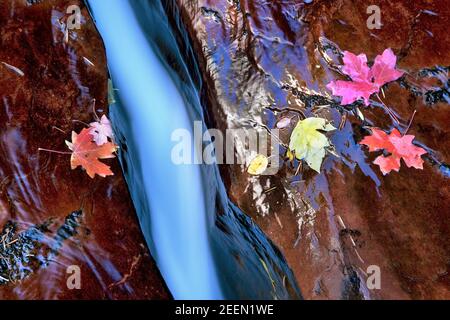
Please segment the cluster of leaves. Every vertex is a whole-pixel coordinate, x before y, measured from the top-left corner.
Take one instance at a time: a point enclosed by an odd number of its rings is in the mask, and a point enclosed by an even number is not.
[[[114,158],[118,147],[114,142],[113,137],[113,133],[110,121],[104,114],[100,120],[97,116],[97,121],[90,123],[88,128],[83,128],[79,133],[72,131],[71,141],[65,141],[71,152],[63,152],[39,148],[39,150],[61,154],[71,154],[71,165],[72,171],[78,167],[81,166],[91,178],[94,178],[96,174],[102,177],[114,175],[109,166],[99,160],[104,159]]]
[[[343,60],[344,64],[341,69],[344,74],[350,77],[350,81],[339,80],[333,81],[327,85],[334,95],[342,97],[341,104],[347,105],[361,99],[367,107],[370,103],[370,95],[379,92],[384,85],[401,77],[404,73],[396,69],[397,58],[390,48],[376,57],[372,67],[368,66],[367,58],[365,54],[356,55],[348,51],[344,52]],[[370,152],[383,150],[385,154],[377,157],[374,162],[380,167],[381,172],[385,175],[393,171],[399,171],[402,158],[408,167],[423,169],[423,161],[421,156],[427,153],[424,149],[413,145],[414,135],[402,135],[396,128],[389,134],[377,128],[372,128],[372,134],[363,139],[360,144],[368,146]],[[325,133],[337,129],[326,120],[322,118],[310,117],[298,122],[291,134],[288,154],[306,162],[310,168],[320,173],[320,168],[327,151],[330,151],[331,144]],[[261,174],[266,169],[268,162],[266,157],[259,155],[249,164],[248,173],[255,175]],[[282,118],[277,124],[277,128],[281,129],[290,126],[291,118]]]
[[[290,140],[288,154],[291,155],[291,159],[292,161],[294,156],[299,160],[303,160],[308,164],[310,168],[320,173],[321,165],[328,149],[331,145],[330,141],[323,132],[327,132],[335,130],[337,129],[325,119],[316,117],[312,117],[299,121],[292,132]],[[263,173],[267,167],[269,162],[266,156],[262,155],[257,155],[250,163],[247,172],[252,175],[259,175]],[[277,127],[281,129],[287,127],[292,121],[288,118],[283,118],[278,122]]]
[[[341,104],[350,104],[361,98],[367,107],[369,104],[369,99],[372,94],[378,93],[382,86],[401,77],[404,73],[396,69],[396,63],[397,59],[392,50],[388,47],[382,54],[377,56],[371,68],[367,65],[367,58],[365,54],[356,55],[350,52],[344,52],[342,72],[351,78],[351,81],[345,81],[339,80],[331,82],[327,87],[332,90],[333,94],[342,97]],[[419,169],[423,169],[423,161],[420,156],[427,153],[424,149],[413,145],[414,135],[403,135],[395,128],[389,135],[377,128],[372,128],[372,134],[364,138],[360,143],[369,147],[370,152],[384,150],[387,156],[381,155],[376,158],[374,163],[380,167],[381,172],[385,175],[393,171],[399,171],[402,158],[408,167],[413,167]]]
[[[115,158],[114,152],[117,150],[117,146],[113,141],[113,133],[109,119],[104,114],[102,118],[95,122],[91,123],[89,128],[83,128],[80,133],[72,132],[72,142],[66,141],[68,148],[72,151],[71,160],[71,166],[72,170],[80,166],[85,169],[87,174],[92,178],[94,178],[96,174],[102,177],[114,175],[109,166],[98,160],[103,159]]]

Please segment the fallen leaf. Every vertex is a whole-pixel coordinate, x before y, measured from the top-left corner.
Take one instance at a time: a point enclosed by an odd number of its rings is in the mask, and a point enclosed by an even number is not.
[[[289,149],[295,152],[295,157],[300,160],[305,160],[308,165],[314,170],[320,173],[320,169],[323,159],[325,156],[326,148],[330,146],[330,143],[327,137],[318,130],[327,131],[337,130],[335,127],[328,123],[326,119],[312,117],[298,122],[291,135]]]
[[[390,48],[384,51],[382,55],[378,55],[375,59],[374,65],[372,67],[370,73],[371,80],[373,80],[376,85],[380,88],[385,84],[392,81],[396,80],[401,77],[404,73],[395,69],[397,60],[397,58]]]
[[[259,175],[263,173],[267,168],[269,162],[267,157],[263,155],[258,155],[253,159],[252,159],[249,166],[247,170],[248,173],[252,175]]]
[[[277,124],[276,127],[279,129],[286,128],[291,122],[291,118],[287,117],[283,117],[285,118],[280,119]]]
[[[369,99],[372,94],[378,92],[379,88],[374,84],[370,82],[362,81],[358,82],[338,80],[334,81],[327,85],[327,88],[332,89],[333,95],[342,97],[341,104],[346,105],[350,104],[356,101],[361,98],[364,100],[364,104],[367,106],[370,104]]]
[[[285,157],[287,157],[285,158],[292,162],[293,161],[295,157],[293,153],[292,153],[290,149],[287,149]]]
[[[419,169],[423,169],[423,160],[420,156],[427,153],[424,149],[413,145],[412,142],[415,137],[414,135],[406,135],[402,136],[398,130],[394,129],[389,135],[379,129],[374,128],[371,135],[364,138],[360,143],[369,147],[370,152],[381,150],[384,150],[391,154],[387,156],[381,155],[375,159],[374,164],[377,164],[380,168],[381,172],[385,175],[389,173],[393,170],[398,172],[400,168],[401,162],[400,160],[403,159],[407,167],[413,167]]]
[[[93,142],[93,139],[89,129],[85,128],[78,134],[72,131],[72,142],[66,141],[67,145],[72,152],[71,161],[71,166],[72,170],[77,168],[78,166],[82,166],[90,177],[94,178],[97,173],[100,177],[105,177],[113,174],[109,166],[99,161],[99,159],[106,159],[115,157],[113,153],[117,150],[117,146],[114,143],[108,142],[100,146]]]
[[[378,55],[375,59],[374,65],[370,69],[367,64],[367,58],[365,54],[361,54],[357,56],[350,52],[346,51],[344,52],[342,72],[350,77],[352,81],[347,81],[339,80],[330,82],[326,87],[332,91],[333,95],[342,97],[341,103],[344,105],[350,104],[362,98],[367,107],[369,104],[369,99],[372,94],[379,92],[382,86],[389,82],[396,80],[404,73],[395,69],[397,59],[390,47],[384,51],[382,55]]]
[[[104,114],[100,120],[101,121],[90,123],[90,132],[93,137],[93,139],[98,146],[100,146],[108,142],[108,138],[113,138],[113,133],[110,121],[109,120]]]
[[[370,69],[367,64],[367,58],[365,54],[361,54],[357,56],[351,52],[345,51],[343,58],[344,65],[341,70],[347,75],[354,81],[366,81],[369,79]]]

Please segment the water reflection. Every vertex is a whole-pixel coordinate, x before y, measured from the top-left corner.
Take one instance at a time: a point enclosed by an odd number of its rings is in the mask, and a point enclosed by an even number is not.
[[[174,297],[179,299],[196,298],[293,298],[301,296],[292,275],[281,254],[249,219],[229,201],[216,166],[175,166],[171,160],[171,133],[178,128],[192,129],[193,120],[204,120],[196,84],[201,82],[194,69],[188,69],[182,58],[162,7],[158,2],[120,0],[113,3],[105,1],[91,1],[90,6],[106,45],[111,75],[121,103],[112,107],[111,111],[119,142],[124,146],[121,158],[128,184],[138,211],[141,225],[153,255]]]

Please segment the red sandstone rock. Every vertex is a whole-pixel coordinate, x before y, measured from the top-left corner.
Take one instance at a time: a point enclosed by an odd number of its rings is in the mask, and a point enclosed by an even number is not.
[[[390,84],[385,91],[385,103],[397,112],[404,125],[416,109],[417,114],[409,133],[414,135],[431,152],[422,170],[404,169],[384,177],[371,162],[376,157],[357,145],[368,132],[363,129],[361,121],[350,114],[343,129],[331,137],[341,158],[327,156],[320,175],[306,169],[296,178],[293,171],[285,166],[275,177],[249,177],[243,165],[221,166],[221,172],[227,184],[229,196],[239,207],[252,216],[266,233],[282,250],[295,274],[304,296],[309,299],[354,299],[361,298],[402,299],[449,298],[448,262],[450,257],[449,221],[450,193],[448,179],[438,166],[449,162],[449,107],[445,100],[427,106],[424,96],[413,93],[425,94],[431,85],[444,87],[449,74],[437,77],[422,76],[427,68],[450,65],[450,51],[447,31],[450,15],[447,1],[373,1],[381,7],[383,28],[371,31],[366,27],[368,1],[315,1],[311,4],[304,4],[300,1],[280,0],[273,1],[177,0],[184,23],[190,34],[204,75],[207,106],[211,118],[209,126],[223,129],[249,127],[255,121],[273,128],[278,120],[299,110],[308,116],[318,112],[339,125],[342,115],[335,107],[318,110],[317,106],[333,103],[325,84],[342,76],[337,71],[340,49],[357,53],[366,53],[371,61],[390,46],[399,57],[398,67],[408,73],[403,81]],[[391,129],[396,126],[381,108],[360,108],[371,125]],[[367,267],[377,265],[381,270],[381,290],[366,289]],[[285,142],[289,136],[289,131],[281,133]]]
[[[0,192],[0,231],[9,220],[19,224],[18,236],[34,225],[52,221],[43,243],[37,242],[36,252],[52,252],[44,243],[54,238],[62,240],[61,247],[56,246],[56,253],[49,262],[42,257],[29,257],[32,267],[21,278],[13,274],[8,283],[0,282],[0,299],[164,299],[169,297],[168,291],[145,245],[117,158],[108,161],[115,175],[111,177],[91,179],[82,169],[70,170],[70,156],[38,152],[38,147],[68,152],[63,141],[69,138],[72,130],[79,131],[83,126],[79,121],[90,122],[94,120],[92,100],[96,99],[97,113],[107,113],[107,71],[105,54],[102,42],[82,1],[49,0],[30,5],[23,1],[0,1],[0,160],[1,187]],[[65,31],[66,12],[68,5],[76,3],[82,8],[81,29]],[[64,218],[70,214],[82,210],[76,232],[65,239],[63,228],[57,234],[57,228],[65,223]],[[68,276],[65,269],[71,265],[78,265],[81,269],[81,290],[68,290],[66,283]],[[3,270],[2,275],[9,278],[10,270]]]

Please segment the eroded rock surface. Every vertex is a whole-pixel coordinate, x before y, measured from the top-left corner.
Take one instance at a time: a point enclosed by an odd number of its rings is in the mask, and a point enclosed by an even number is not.
[[[367,1],[314,1],[310,4],[288,0],[261,1],[249,0],[176,0],[177,7],[190,34],[204,75],[206,105],[209,117],[209,126],[221,129],[263,127],[274,128],[278,120],[285,116],[296,117],[299,110],[307,116],[318,115],[332,121],[340,130],[330,135],[339,157],[328,154],[320,175],[305,167],[297,175],[287,162],[275,176],[250,177],[244,165],[222,165],[221,169],[231,199],[254,219],[281,249],[294,271],[305,299],[340,299],[449,298],[449,216],[450,196],[448,168],[449,156],[449,112],[448,71],[450,56],[447,26],[450,19],[450,10],[446,1],[372,1],[381,8],[382,29],[367,29]],[[395,123],[383,109],[381,103],[374,97],[371,108],[356,104],[342,108],[325,86],[332,80],[344,79],[338,68],[344,50],[367,54],[370,61],[390,46],[398,57],[398,67],[406,72],[405,76],[384,88],[383,101],[397,113],[400,123]],[[384,176],[372,162],[375,157],[357,143],[369,133],[366,126],[378,126],[388,131],[394,127],[404,132],[415,109],[417,113],[408,133],[416,136],[416,142],[429,152],[422,170],[409,169],[403,165],[400,171]],[[378,266],[381,271],[381,290],[370,290],[366,284],[368,266]],[[282,130],[281,138],[287,144],[292,127]],[[362,122],[356,115],[357,106],[366,117]]]
[[[91,179],[82,169],[70,170],[70,155],[39,152],[39,148],[68,152],[64,141],[69,140],[72,129],[79,132],[84,125],[94,120],[93,98],[96,100],[95,108],[98,115],[107,112],[107,90],[108,77],[103,44],[82,1],[49,0],[43,1],[12,0],[0,2],[0,172],[0,223],[2,252],[0,267],[0,299],[162,299],[170,296],[160,275],[145,245],[117,158],[107,161],[116,175],[112,177]],[[82,9],[81,29],[67,30],[67,7],[74,3]],[[70,274],[66,273],[68,266],[78,266],[81,271],[81,290],[70,290],[66,284]]]

